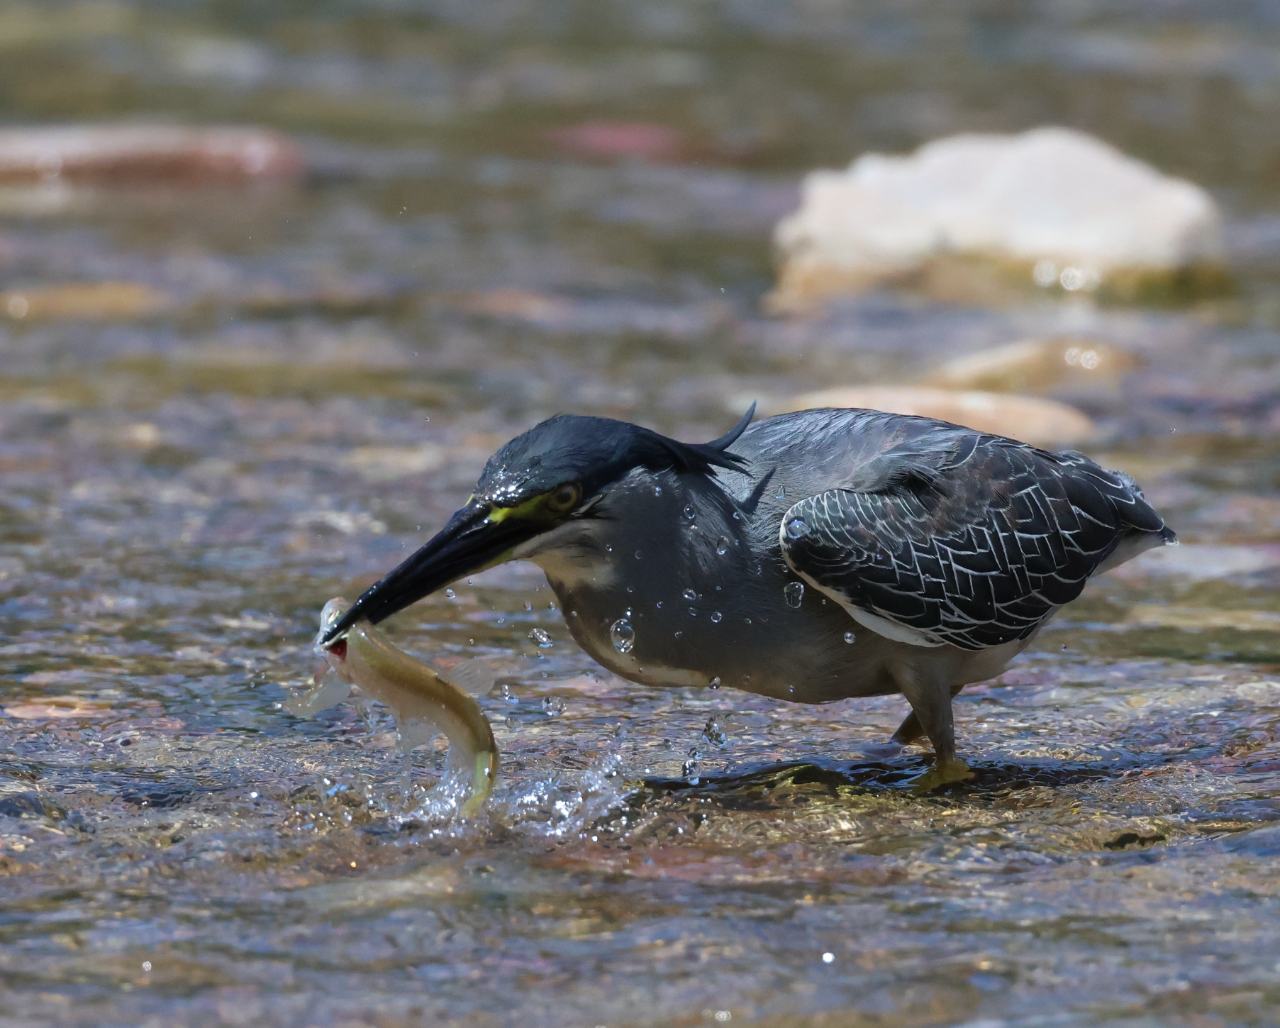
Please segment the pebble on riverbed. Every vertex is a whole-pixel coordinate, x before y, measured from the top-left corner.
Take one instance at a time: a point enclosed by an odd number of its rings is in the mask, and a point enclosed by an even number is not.
[[[1050,126],[1015,135],[958,135],[933,141],[909,156],[865,154],[844,171],[815,171],[805,178],[800,209],[781,221],[774,232],[782,264],[779,284],[767,303],[776,312],[803,310],[831,296],[917,279],[928,286],[930,264],[974,257],[988,263],[998,276],[1019,278],[1024,284],[1068,293],[1102,291],[1123,296],[1179,296],[1224,285],[1222,219],[1210,194],[1195,184],[1168,176],[1084,133]]]
[[[1088,337],[1068,338],[1024,340],[962,356],[946,362],[928,375],[923,384],[947,389],[982,390],[1001,393],[1046,392],[1065,386],[1081,386],[1095,393],[1101,388],[1113,387],[1123,375],[1141,366],[1141,361],[1133,354]]]
[[[1007,436],[1038,446],[1053,446],[1081,443],[1095,434],[1095,426],[1089,417],[1068,405],[1044,398],[973,391],[957,391],[915,386],[866,386],[828,389],[801,395],[780,406],[777,411],[823,408],[859,408],[935,418],[980,431]]]
[[[31,322],[52,320],[109,321],[126,321],[162,313],[172,306],[172,299],[167,295],[144,284],[124,281],[105,281],[14,288],[0,293],[0,321]]]

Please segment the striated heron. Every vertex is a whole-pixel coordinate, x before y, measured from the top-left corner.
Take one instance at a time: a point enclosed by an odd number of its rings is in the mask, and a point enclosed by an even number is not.
[[[952,699],[966,684],[994,678],[1060,608],[1078,596],[1088,578],[1176,538],[1128,475],[1104,469],[1076,451],[1054,452],[930,419],[854,409],[806,410],[751,423],[754,407],[727,435],[706,444],[686,444],[628,422],[559,414],[512,440],[489,459],[471,498],[428,543],[365,592],[326,636],[333,642],[362,616],[375,623],[465,575],[517,558],[542,567],[577,642],[599,663],[626,679],[654,686],[720,685],[809,704],[901,692],[912,709],[892,739],[899,745],[927,735],[937,762],[921,783],[925,789],[969,776],[955,750]]]

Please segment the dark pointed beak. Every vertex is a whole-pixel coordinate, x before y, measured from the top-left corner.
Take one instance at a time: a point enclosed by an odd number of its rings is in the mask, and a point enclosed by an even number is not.
[[[497,563],[508,551],[536,534],[537,529],[513,517],[495,523],[488,520],[490,504],[474,500],[454,514],[444,528],[422,547],[362,594],[339,621],[326,633],[322,645],[326,645],[342,636],[353,624],[364,618],[375,624],[422,598],[458,579]]]

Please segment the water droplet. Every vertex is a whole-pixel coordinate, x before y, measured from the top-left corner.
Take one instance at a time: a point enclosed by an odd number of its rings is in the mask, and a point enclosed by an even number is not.
[[[613,552],[613,546],[607,543],[605,548],[607,553],[609,553]]]
[[[785,489],[780,486],[776,498],[781,500],[786,498],[785,495]]]
[[[712,623],[720,623],[723,616],[721,612],[717,611],[711,614],[710,619]]]
[[[567,708],[567,704],[565,700],[558,696],[551,696],[542,698],[541,705],[542,709],[549,717],[556,717],[564,713]]]
[[[552,611],[556,610],[556,606],[554,601],[548,602],[548,609]]]
[[[805,535],[810,530],[807,524],[802,518],[794,518],[786,525],[786,533],[789,538],[793,539],[797,539]]]
[[[717,542],[716,549],[716,553],[721,556],[725,555],[729,549],[730,543],[727,537],[721,536]]]
[[[526,612],[532,612],[533,607],[531,601],[525,601],[524,608]]]
[[[498,618],[496,624],[501,625],[505,624],[505,618]]]
[[[752,619],[748,617],[744,619],[747,625],[751,625],[752,623]]]
[[[142,962],[141,967],[144,972],[150,972],[153,966],[151,961],[147,960]]]
[[[721,685],[721,680],[719,676],[717,676],[712,678],[709,684],[709,688],[713,690],[719,689]]]
[[[843,634],[843,639],[846,644],[853,644],[856,640],[855,632],[849,631]]]
[[[514,732],[518,730],[519,722],[517,718],[513,715],[508,715],[504,720],[504,726],[510,731]]]
[[[703,739],[709,744],[718,748],[724,748],[727,743],[727,734],[721,721],[714,714],[706,723],[702,732]]]
[[[795,692],[795,687],[793,686],[788,686],[788,693],[790,694],[794,694]]]
[[[735,510],[732,515],[734,520],[742,520],[741,513]]]
[[[661,486],[654,486],[653,493],[655,497],[659,497],[662,495],[663,491]]]
[[[450,588],[446,588],[445,593],[446,597],[450,599],[456,599],[456,593]]]
[[[799,608],[802,602],[805,589],[804,583],[797,581],[786,584],[783,591],[785,600],[790,607],[795,608]]]
[[[696,518],[696,511],[692,505],[686,505],[683,509],[683,513],[686,519],[692,520]]]
[[[633,649],[635,636],[635,629],[626,618],[620,618],[611,625],[610,632],[611,643],[619,653],[628,653]]]
[[[692,588],[688,588],[683,591],[683,598],[688,601],[695,601],[697,598],[697,593]]]
[[[511,691],[509,684],[503,683],[501,686],[501,698],[506,702],[513,703],[518,703],[519,701],[517,697]]]
[[[529,635],[530,639],[534,641],[541,649],[550,648],[553,644],[552,640],[547,632],[541,628],[534,628]]]

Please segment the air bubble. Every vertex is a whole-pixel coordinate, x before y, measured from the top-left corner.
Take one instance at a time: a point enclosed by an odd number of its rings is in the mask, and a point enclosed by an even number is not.
[[[691,617],[697,617],[697,612],[696,608],[691,607],[688,608],[688,612]]]
[[[564,713],[567,708],[567,704],[565,700],[558,696],[551,696],[542,698],[541,705],[543,710],[549,717],[556,717]]]
[[[616,651],[620,653],[629,653],[633,649],[635,636],[635,629],[626,618],[620,618],[611,625],[610,632],[610,639]]]
[[[655,497],[661,497],[663,492],[662,487],[660,486],[654,486],[653,493]]]
[[[799,608],[802,602],[805,590],[805,586],[803,582],[796,581],[787,584],[783,591],[785,600],[788,605],[793,608]]]
[[[456,593],[450,588],[446,588],[445,593],[446,597],[450,599],[456,599]]]
[[[720,623],[723,617],[722,613],[718,611],[711,613],[710,619],[712,623]]]
[[[534,628],[529,634],[529,638],[537,644],[539,648],[550,648],[553,644],[552,640],[547,632],[541,628]]]
[[[683,513],[686,519],[692,520],[696,518],[696,513],[695,508],[691,505],[686,505],[683,509]]]
[[[786,533],[789,538],[793,539],[797,539],[808,533],[809,527],[803,519],[799,518],[795,518],[789,522],[786,527]]]
[[[716,547],[716,553],[721,556],[725,555],[730,547],[730,543],[727,537],[721,536],[718,541]]]
[[[846,644],[853,644],[856,640],[856,636],[853,631],[844,632],[843,639]]]
[[[708,687],[712,690],[718,690],[721,685],[721,678],[717,676],[711,679]]]
[[[683,598],[688,601],[694,601],[698,598],[696,593],[692,588],[688,588],[683,591]]]
[[[727,734],[721,721],[714,714],[706,723],[702,732],[702,738],[710,745],[723,749],[727,743]]]

